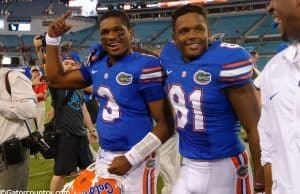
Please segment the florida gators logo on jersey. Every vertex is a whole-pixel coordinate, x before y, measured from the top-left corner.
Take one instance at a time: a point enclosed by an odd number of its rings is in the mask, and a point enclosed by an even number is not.
[[[121,72],[117,74],[116,79],[117,83],[121,85],[128,85],[132,83],[133,79],[133,75],[123,72]]]
[[[206,85],[206,84],[210,83],[211,79],[211,74],[208,72],[202,70],[198,70],[194,75],[194,81],[198,84],[202,85]]]

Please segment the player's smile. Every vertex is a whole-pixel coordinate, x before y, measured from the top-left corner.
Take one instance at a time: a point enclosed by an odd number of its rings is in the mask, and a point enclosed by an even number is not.
[[[118,51],[116,50],[120,49],[120,45],[121,46],[119,42],[115,42],[117,43],[111,43],[107,44],[109,48],[110,46],[111,50]]]
[[[199,50],[201,48],[201,44],[199,43],[190,43],[186,44],[187,47],[192,50]]]

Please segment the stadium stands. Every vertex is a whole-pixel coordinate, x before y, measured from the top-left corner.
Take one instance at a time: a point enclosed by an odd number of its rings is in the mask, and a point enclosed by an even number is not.
[[[0,38],[0,42],[4,45],[2,46],[9,47],[18,47],[20,44],[19,39],[17,35],[1,35]]]
[[[278,34],[278,30],[277,29],[273,27],[273,17],[272,19],[271,15],[267,15],[267,16],[261,25],[252,33],[250,34],[253,35],[262,36],[266,34]]]
[[[212,34],[222,32],[223,34],[224,32],[226,37],[239,37],[242,35],[252,26],[260,19],[262,18],[264,14],[262,13],[260,14],[238,15],[232,16],[221,16],[217,18],[215,22],[211,24],[211,29]]]
[[[170,21],[151,21],[153,22],[149,22],[135,23],[134,26],[135,34],[136,38],[141,40],[141,42],[150,42],[156,39],[157,39],[162,31],[170,27]]]
[[[229,42],[238,43],[245,47],[248,50],[257,49],[260,53],[262,57],[260,68],[275,52],[280,42],[278,33],[273,24],[273,20],[270,15],[266,15],[265,10],[245,11],[238,11],[242,8],[237,6],[233,9],[227,9],[226,5],[225,7],[218,10],[225,13],[217,13],[213,10],[214,14],[210,14],[208,20],[209,21],[211,34],[215,34],[220,33],[224,34],[225,41]],[[164,16],[171,16],[167,14],[161,14],[162,17],[156,17],[158,12],[155,14],[147,14],[153,19],[134,19],[133,26],[135,33],[135,39],[137,43],[141,43],[141,46],[149,46],[146,48],[159,48],[167,41],[172,40],[172,28],[170,18],[164,18]],[[9,10],[11,13],[9,17],[22,17],[24,18],[36,16],[42,17],[46,9],[51,9],[54,15],[61,15],[67,8],[62,4],[60,0],[39,0],[17,1],[12,2],[8,1],[0,1],[1,10]],[[71,45],[72,49],[79,51],[82,56],[86,56],[88,47],[92,44],[99,42],[99,33],[96,25],[79,31],[73,31],[67,34],[63,37],[63,41]],[[5,34],[0,35],[0,51],[4,52],[2,48],[8,48],[9,51],[20,51],[24,52],[24,48],[33,48],[29,50],[31,56],[35,57],[32,41],[34,34],[25,34],[11,35]],[[98,3],[123,3],[129,1],[115,0],[102,0]],[[235,1],[243,5],[249,1],[237,0],[239,1],[232,0],[234,6]],[[143,2],[161,2],[163,1],[148,0]],[[130,3],[141,2],[132,0]],[[154,9],[149,12],[156,13]],[[277,35],[274,39],[272,35]],[[26,12],[23,10],[26,6]]]
[[[24,35],[22,36],[23,46],[27,46],[31,47],[35,46],[33,44],[33,41],[34,35]]]

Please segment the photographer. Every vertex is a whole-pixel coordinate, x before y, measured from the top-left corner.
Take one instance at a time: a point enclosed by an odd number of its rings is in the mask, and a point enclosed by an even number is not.
[[[44,69],[45,63],[45,59],[46,55],[45,48],[46,45],[45,44],[44,36],[42,35],[36,35],[33,40],[34,45],[36,53],[36,54],[38,58],[39,66],[38,64],[40,75],[34,78],[31,77],[31,68],[36,66],[34,60],[33,62],[32,60],[33,64],[29,63],[29,67],[26,70],[26,75],[31,79],[33,87],[34,86],[35,86],[43,83],[47,78],[45,74],[45,67]]]
[[[0,129],[0,190],[27,190],[27,186],[29,173],[29,150],[22,144],[29,135],[26,127],[23,120],[34,118],[36,114],[36,96],[32,89],[31,81],[23,74],[17,71],[11,71],[1,68],[2,64],[2,57],[0,54]]]

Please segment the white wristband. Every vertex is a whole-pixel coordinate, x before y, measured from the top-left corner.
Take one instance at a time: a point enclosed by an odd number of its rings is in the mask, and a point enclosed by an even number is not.
[[[125,156],[132,166],[134,167],[136,166],[141,162],[149,155],[159,147],[162,143],[160,139],[155,135],[151,132],[149,132],[141,141],[134,146],[126,153],[125,152]]]
[[[61,36],[55,37],[50,37],[47,33],[46,35],[46,44],[49,45],[55,46],[59,46],[62,38]]]

